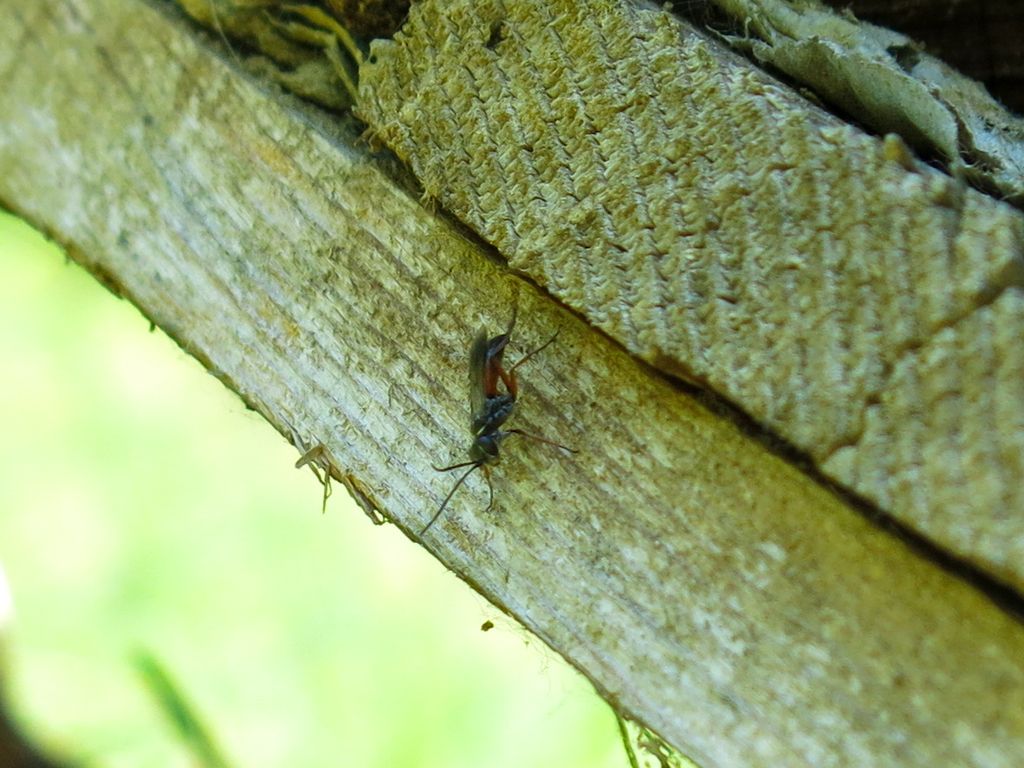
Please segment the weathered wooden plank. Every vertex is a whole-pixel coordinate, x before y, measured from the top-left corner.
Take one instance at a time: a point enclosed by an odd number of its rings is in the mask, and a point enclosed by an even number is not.
[[[958,557],[1024,592],[1024,359],[999,355],[992,324],[966,319],[1024,283],[1024,214],[917,161],[897,135],[875,138],[831,115],[666,11],[616,0],[423,1],[393,41],[378,41],[362,70],[360,111],[383,141],[409,163],[428,191],[531,277],[636,354],[664,370],[704,382],[809,455],[825,473]],[[958,342],[987,363],[906,374],[921,357],[914,353],[952,325],[974,334]],[[1008,338],[1024,334],[1024,312],[1013,301],[1000,313]],[[944,409],[939,419],[925,405],[935,392],[947,392],[947,402],[971,402],[971,409]],[[862,100],[892,104],[894,93],[873,93],[857,80],[850,87]],[[808,17],[784,4],[770,4],[788,21]],[[958,121],[943,113],[951,145],[958,145]],[[942,108],[933,98],[907,111],[914,114]],[[874,418],[880,401],[901,404]],[[1006,418],[970,421],[993,412]]]
[[[564,440],[582,451],[571,459],[541,445],[511,444],[495,475],[495,508],[487,512],[483,480],[474,478],[423,542],[452,569],[584,671],[608,698],[706,765],[1018,765],[1024,758],[1024,626],[975,588],[892,536],[525,282],[416,201],[395,180],[396,170],[357,141],[359,128],[325,116],[236,71],[163,6],[135,0],[69,0],[37,5],[0,0],[0,111],[0,200],[54,235],[78,261],[132,301],[288,437],[307,444],[321,440],[364,505],[384,513],[414,537],[450,486],[428,466],[460,455],[466,442],[465,353],[477,326],[503,327],[517,295],[521,317],[513,347],[521,351],[561,328],[561,336],[527,369],[517,426]]]

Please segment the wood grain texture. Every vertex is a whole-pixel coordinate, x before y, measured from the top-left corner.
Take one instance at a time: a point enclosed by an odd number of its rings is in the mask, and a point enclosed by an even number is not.
[[[906,518],[919,531],[940,527],[953,542],[955,551],[980,550],[991,553],[991,562],[1005,564],[994,573],[1006,582],[1015,580],[1021,542],[1012,484],[992,482],[986,468],[998,464],[1024,476],[1020,466],[1024,452],[1024,418],[1022,382],[1024,355],[1019,329],[1024,325],[1024,292],[1014,288],[952,326],[941,330],[922,346],[908,353],[893,368],[890,386],[866,411],[865,427],[856,447],[839,449],[825,463],[831,475],[863,479],[859,482],[888,489],[880,504],[887,509],[905,500]],[[973,508],[992,511],[980,521],[962,513]],[[935,434],[946,435],[942,440],[932,439]]]
[[[424,0],[393,42],[379,41],[362,71],[360,111],[383,141],[409,163],[427,192],[497,247],[513,267],[530,276],[637,355],[668,372],[704,382],[808,454],[826,473],[928,538],[1018,589],[1024,589],[1024,373],[1018,356],[1000,358],[986,324],[966,320],[1024,281],[1024,215],[916,161],[899,137],[876,139],[814,107],[794,92],[665,12],[611,0],[442,3]],[[980,360],[939,381],[937,370],[909,372],[938,333],[954,327],[979,331],[957,342]],[[972,410],[947,409],[933,419],[926,405],[940,389],[954,402],[972,401]],[[1014,310],[1003,313],[1009,339],[1024,332],[1024,317]],[[1010,417],[972,423],[974,415],[997,412]]]
[[[884,531],[523,280],[408,195],[394,166],[357,141],[358,127],[324,116],[234,69],[164,5],[134,0],[68,0],[36,5],[0,0],[1,202],[53,234],[77,261],[135,304],[294,443],[325,443],[335,470],[368,509],[381,512],[407,532],[419,530],[450,486],[429,465],[460,456],[467,442],[464,355],[478,326],[503,327],[517,296],[520,320],[511,355],[561,329],[559,340],[528,366],[515,425],[565,440],[582,451],[571,460],[543,446],[511,443],[495,475],[495,509],[487,512],[483,481],[474,477],[423,543],[453,570],[585,672],[609,700],[706,765],[1019,765],[1024,759],[1024,626],[979,591]]]

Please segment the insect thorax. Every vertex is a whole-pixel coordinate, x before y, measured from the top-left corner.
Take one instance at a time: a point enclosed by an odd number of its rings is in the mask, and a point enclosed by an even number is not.
[[[479,462],[485,464],[494,462],[498,459],[500,443],[510,433],[497,430],[477,436],[470,448],[469,453],[470,459],[475,462]]]
[[[483,410],[475,415],[472,427],[475,436],[479,437],[495,431],[500,428],[512,413],[515,403],[515,398],[510,394],[501,394],[486,399]]]

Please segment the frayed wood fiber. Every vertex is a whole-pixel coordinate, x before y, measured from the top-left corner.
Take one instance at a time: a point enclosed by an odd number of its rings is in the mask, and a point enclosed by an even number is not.
[[[440,2],[423,0],[393,41],[378,41],[361,73],[360,113],[380,139],[408,162],[429,196],[467,223],[522,271],[645,360],[668,372],[705,383],[810,456],[824,472],[940,545],[1018,588],[1024,586],[1024,360],[1012,342],[1024,329],[1024,307],[1018,290],[1024,279],[1024,218],[1016,211],[919,162],[896,135],[878,139],[839,120],[667,12],[616,0]]]

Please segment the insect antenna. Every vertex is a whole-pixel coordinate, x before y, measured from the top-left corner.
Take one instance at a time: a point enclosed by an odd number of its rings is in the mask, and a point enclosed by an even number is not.
[[[431,465],[434,470],[438,472],[445,472],[461,468],[472,465],[479,465],[481,462],[474,460],[463,462],[440,468],[435,466]]]
[[[434,515],[419,533],[421,538],[439,517],[456,491],[474,470],[478,469],[484,463],[481,461],[468,461],[442,468],[432,467],[437,471],[442,472],[457,469],[468,466],[470,467],[459,479],[452,488]]]

